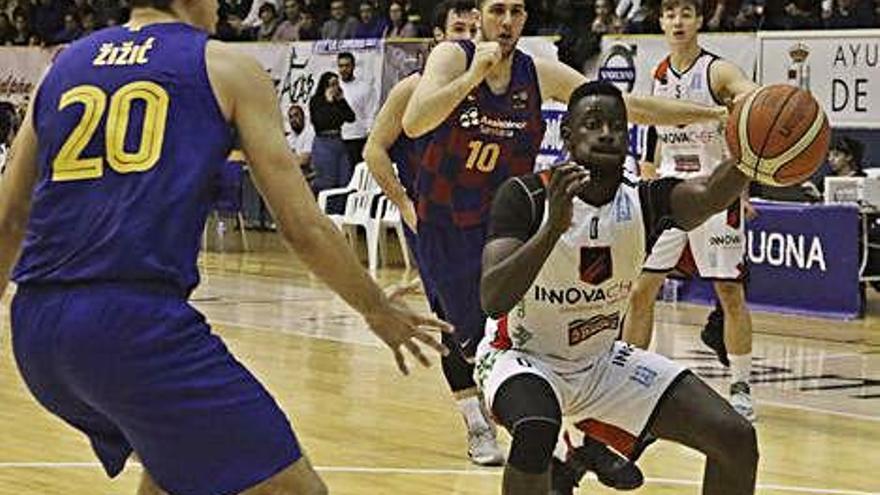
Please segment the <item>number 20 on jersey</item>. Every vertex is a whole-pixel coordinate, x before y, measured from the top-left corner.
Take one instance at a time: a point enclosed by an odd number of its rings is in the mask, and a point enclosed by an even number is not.
[[[169,96],[166,90],[157,84],[149,81],[136,81],[123,86],[109,96],[103,89],[90,85],[77,86],[67,91],[61,96],[58,107],[59,112],[75,104],[83,105],[83,112],[79,122],[72,131],[52,162],[52,180],[56,182],[94,179],[102,177],[105,157],[110,167],[120,174],[144,172],[154,167],[161,157],[169,106]],[[143,125],[137,149],[131,152],[125,149],[132,106],[135,101],[143,102]],[[104,156],[82,157],[83,152],[99,128],[106,113]]]

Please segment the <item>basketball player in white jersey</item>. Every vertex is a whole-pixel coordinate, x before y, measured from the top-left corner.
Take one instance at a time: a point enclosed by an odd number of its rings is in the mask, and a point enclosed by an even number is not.
[[[735,409],[750,421],[756,419],[748,384],[751,368],[752,324],[743,289],[745,238],[741,203],[736,203],[726,211],[711,217],[701,226],[689,232],[679,229],[666,230],[658,239],[632,294],[631,311],[627,317],[624,329],[624,340],[644,349],[650,345],[656,296],[667,274],[675,268],[689,246],[699,276],[712,281],[724,312],[724,338],[731,366],[730,400]],[[738,67],[704,50],[698,43],[698,31],[702,23],[702,0],[662,0],[660,23],[671,53],[654,69],[654,95],[707,104],[729,104],[758,87]],[[694,123],[683,127],[657,126],[657,150],[654,155],[659,162],[656,173],[660,177],[695,178],[709,176],[728,155],[722,129],[713,124]]]
[[[687,369],[669,359],[615,340],[628,306],[628,296],[657,235],[668,226],[692,229],[736,200],[750,179],[728,161],[718,166],[710,177],[687,180],[669,178],[638,184],[624,177],[622,165],[628,148],[627,115],[620,90],[606,82],[590,82],[574,90],[562,128],[562,137],[571,161],[550,171],[508,179],[499,189],[492,206],[488,242],[483,253],[482,304],[490,319],[478,351],[475,378],[492,413],[513,437],[503,480],[504,495],[540,495],[550,493],[550,462],[563,419],[567,428],[603,441],[634,460],[653,438],[669,439],[698,450],[707,456],[702,493],[717,495],[753,494],[758,454],[754,428],[721,397]]]

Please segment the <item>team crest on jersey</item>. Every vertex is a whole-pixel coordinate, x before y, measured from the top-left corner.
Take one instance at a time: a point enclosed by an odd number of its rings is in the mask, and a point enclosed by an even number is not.
[[[527,108],[528,98],[528,93],[526,90],[522,90],[511,95],[511,104],[513,110],[523,110]]]
[[[582,281],[591,285],[599,285],[605,282],[611,278],[613,274],[613,267],[611,249],[608,245],[603,247],[582,247],[580,253],[580,265],[579,263],[580,278]]]
[[[480,122],[479,111],[477,107],[469,107],[464,110],[460,116],[460,126],[466,129],[479,126]]]
[[[608,315],[597,315],[587,319],[578,319],[573,321],[568,324],[569,340],[569,345],[573,346],[585,341],[591,337],[601,332],[611,330],[618,330],[620,321],[620,313],[616,312]]]

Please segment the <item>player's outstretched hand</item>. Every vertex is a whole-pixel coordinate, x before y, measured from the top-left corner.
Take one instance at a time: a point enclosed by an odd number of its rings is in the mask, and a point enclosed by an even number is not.
[[[477,42],[475,52],[470,69],[476,81],[482,81],[495,65],[496,65],[502,60],[502,51],[499,42]]]
[[[548,191],[549,204],[548,217],[548,223],[556,234],[560,235],[569,229],[572,219],[572,202],[579,190],[589,182],[589,174],[585,168],[577,164],[567,163],[553,169]]]
[[[380,310],[364,316],[370,328],[392,351],[399,370],[405,375],[409,373],[404,353],[402,347],[406,349],[421,365],[426,367],[430,366],[430,361],[423,352],[417,341],[433,349],[445,357],[450,351],[439,342],[435,335],[436,332],[453,333],[453,326],[443,321],[422,315],[407,306],[401,298],[403,292],[391,294],[385,307]]]

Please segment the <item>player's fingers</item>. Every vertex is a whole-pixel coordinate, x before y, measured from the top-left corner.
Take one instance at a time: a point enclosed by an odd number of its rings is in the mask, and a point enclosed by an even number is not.
[[[404,375],[408,375],[409,373],[408,369],[406,365],[405,358],[403,354],[398,347],[394,347],[393,350],[395,360],[398,368],[400,372]]]
[[[425,333],[415,333],[414,337],[424,344],[435,350],[443,356],[448,356],[450,351],[447,347],[437,340],[432,336]]]
[[[431,367],[431,362],[425,355],[417,344],[412,341],[408,341],[404,344],[408,350],[416,359],[423,367]]]
[[[430,317],[420,316],[417,322],[418,327],[421,329],[437,331],[444,333],[454,333],[454,326],[448,322]]]
[[[396,284],[391,286],[390,286],[385,289],[386,295],[390,301],[395,301],[401,298],[405,295],[407,291],[407,287],[400,284]]]

